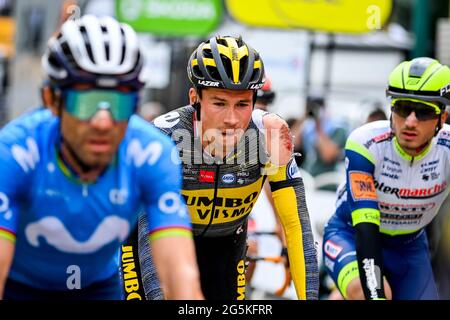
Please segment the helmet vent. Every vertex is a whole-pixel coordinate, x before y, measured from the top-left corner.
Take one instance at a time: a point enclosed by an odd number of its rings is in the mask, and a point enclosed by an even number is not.
[[[209,75],[212,79],[212,80],[216,81],[220,81],[221,79],[220,75],[217,69],[217,68],[210,66],[206,66],[207,71]],[[200,71],[199,73],[201,74]]]
[[[121,54],[120,65],[122,65],[125,59],[126,47],[125,42],[123,42],[122,47]],[[124,39],[125,39],[125,34],[123,29],[121,26],[120,30],[121,34],[121,38]],[[138,62],[138,59],[137,60]]]
[[[411,63],[409,74],[410,77],[422,77],[422,76],[427,69],[435,60],[428,58],[418,58],[412,60]]]

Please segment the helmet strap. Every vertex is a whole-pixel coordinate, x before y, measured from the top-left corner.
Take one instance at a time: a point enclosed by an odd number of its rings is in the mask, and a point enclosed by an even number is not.
[[[442,127],[442,117],[439,117],[438,122],[435,129],[435,133],[434,136],[436,136],[441,129]]]
[[[196,117],[197,121],[201,121],[201,117],[200,106],[201,108],[200,102],[196,101],[198,102],[193,103],[192,106],[194,108],[196,113]]]

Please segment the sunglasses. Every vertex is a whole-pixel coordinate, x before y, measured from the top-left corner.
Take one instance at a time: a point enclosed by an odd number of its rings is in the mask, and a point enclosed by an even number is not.
[[[99,110],[108,110],[115,121],[127,121],[136,111],[138,99],[138,92],[123,92],[115,90],[103,90],[99,89],[85,90],[68,89],[63,92],[63,98],[65,102],[65,108],[68,113],[77,118],[84,121],[90,120]]]
[[[391,106],[391,110],[398,115],[403,118],[407,118],[413,111],[417,119],[423,121],[435,119],[439,118],[441,113],[441,109],[436,105],[432,103],[423,102],[414,100],[407,100],[393,99]]]

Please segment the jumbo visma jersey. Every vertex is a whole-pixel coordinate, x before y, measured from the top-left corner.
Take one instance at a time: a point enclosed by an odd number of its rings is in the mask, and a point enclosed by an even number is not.
[[[118,249],[136,224],[138,213],[144,209],[148,214],[149,230],[153,238],[175,233],[189,235],[191,227],[189,215],[179,192],[181,185],[181,169],[176,164],[178,156],[172,140],[141,118],[134,116],[130,119],[127,131],[113,162],[93,184],[81,184],[61,159],[57,149],[60,143],[59,119],[42,109],[25,115],[8,124],[0,133],[0,236],[15,242],[15,253],[9,276],[13,280],[38,288],[49,290],[67,290],[67,279],[74,270],[79,270],[81,289],[96,281],[107,279],[118,272]]]
[[[317,258],[306,204],[302,179],[294,159],[285,166],[275,168],[271,167],[265,145],[263,117],[267,112],[254,109],[250,123],[243,137],[224,159],[217,159],[203,150],[197,124],[195,109],[191,106],[184,106],[155,119],[154,124],[173,139],[177,146],[183,167],[183,181],[182,194],[191,214],[194,236],[201,237],[222,237],[238,233],[247,219],[262,189],[266,178],[269,180],[276,208],[284,227],[287,239],[291,269],[298,297],[302,299],[317,299],[318,281]]]
[[[450,177],[450,125],[445,125],[433,139],[430,145],[419,155],[415,157],[411,157],[402,150],[391,130],[389,121],[379,121],[362,126],[355,130],[348,139],[346,147],[346,162],[347,182],[346,189],[342,189],[338,198],[336,215],[342,219],[354,225],[360,222],[368,222],[379,224],[381,233],[395,235],[414,233],[429,224],[438,212],[443,202],[449,193]]]

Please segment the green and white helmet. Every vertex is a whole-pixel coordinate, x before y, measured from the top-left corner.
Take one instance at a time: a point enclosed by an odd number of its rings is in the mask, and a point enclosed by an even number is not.
[[[450,69],[448,66],[441,64],[437,60],[425,57],[420,57],[409,61],[405,61],[399,64],[390,74],[388,87],[386,91],[386,96],[396,99],[413,99],[438,103],[441,109],[445,109],[445,105],[450,105]]]

